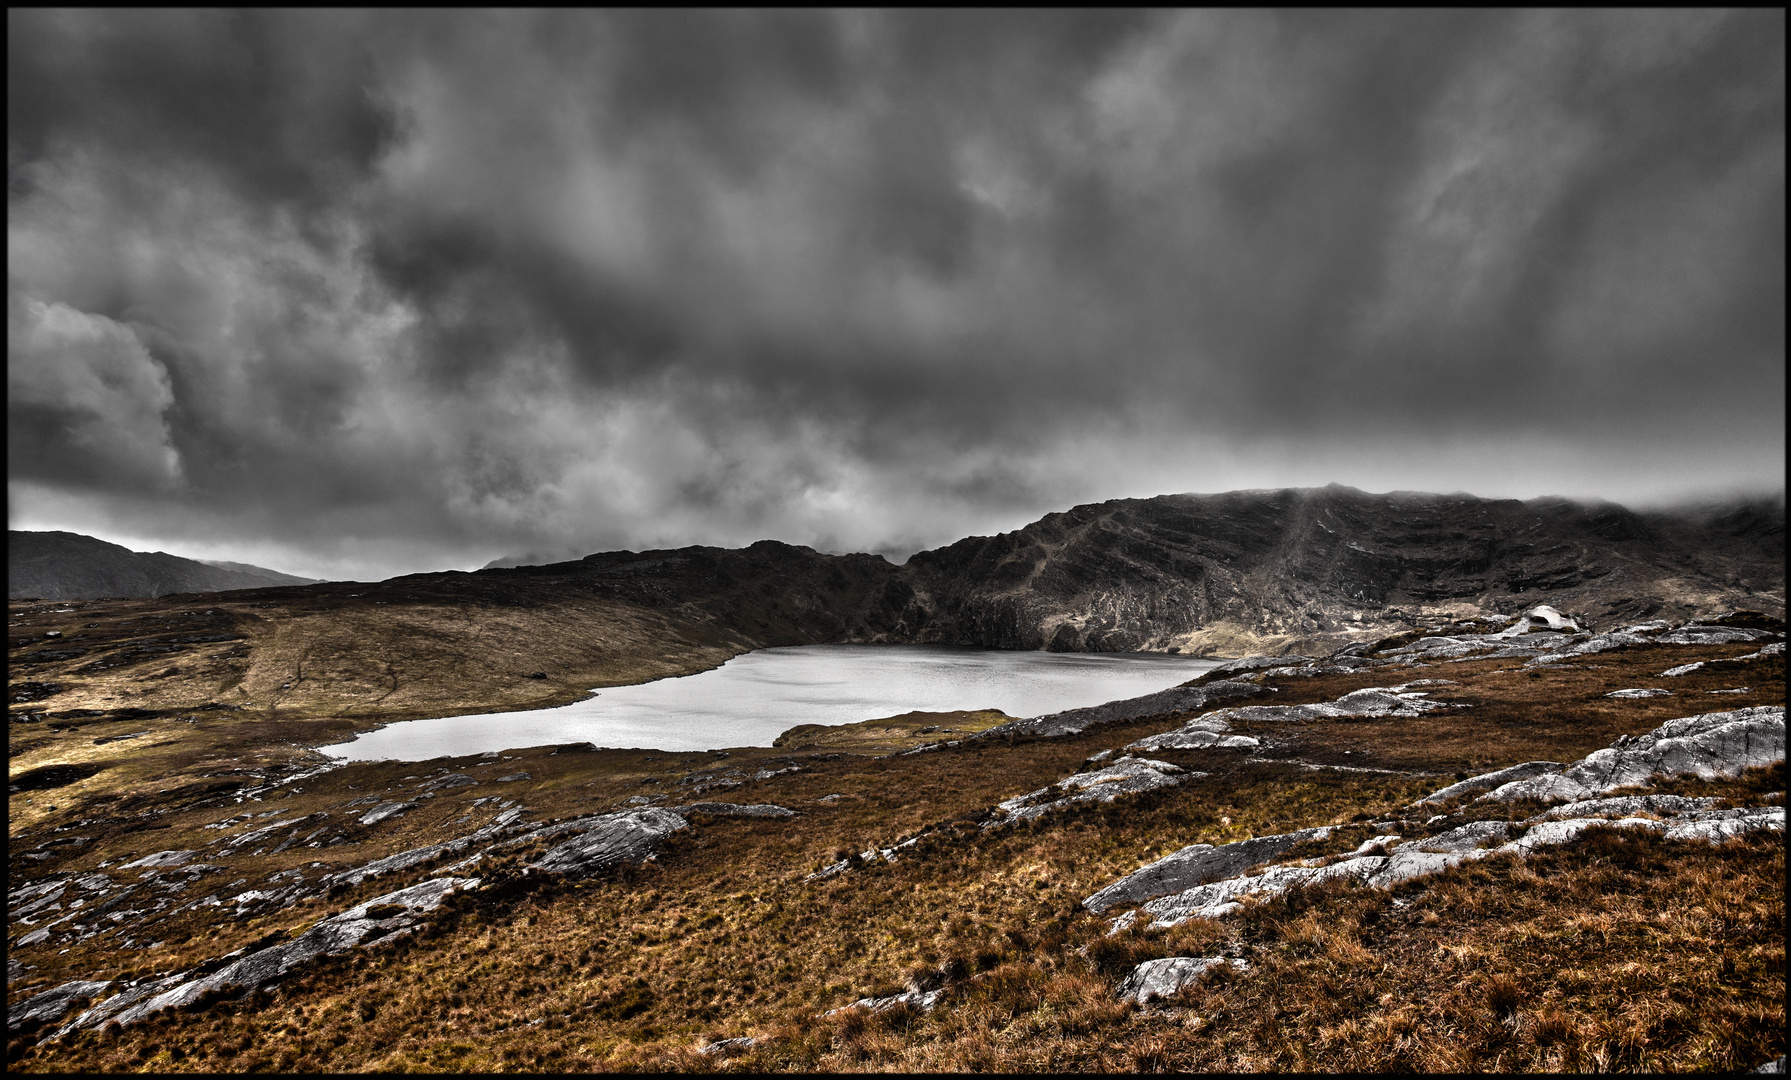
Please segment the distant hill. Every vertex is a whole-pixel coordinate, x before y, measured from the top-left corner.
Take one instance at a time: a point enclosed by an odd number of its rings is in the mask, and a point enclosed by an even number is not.
[[[219,560],[198,560],[206,565],[224,570],[256,576],[280,585],[302,585],[319,583],[322,579],[312,579],[285,574],[250,564]]]
[[[581,594],[619,599],[728,634],[753,647],[835,641],[944,643],[1061,651],[1168,651],[1218,656],[1328,648],[1347,640],[1397,632],[1431,616],[1504,618],[1543,602],[1603,627],[1627,620],[1708,616],[1739,608],[1784,613],[1785,509],[1782,498],[1640,513],[1612,503],[1540,498],[1525,502],[1409,492],[1373,494],[1333,484],[1325,488],[1160,496],[1079,506],[996,537],[973,537],[913,556],[900,568],[874,555],[832,556],[767,540],[737,551],[702,547],[597,553],[575,561],[406,576],[378,587],[411,589],[413,598],[491,596],[513,603],[571,603]]]
[[[142,553],[86,535],[58,531],[40,532],[9,530],[9,538],[8,599],[33,597],[54,600],[87,599],[105,597],[151,598],[176,593],[212,592],[278,586],[315,584],[317,579],[306,579],[242,563],[207,563],[158,552]]]

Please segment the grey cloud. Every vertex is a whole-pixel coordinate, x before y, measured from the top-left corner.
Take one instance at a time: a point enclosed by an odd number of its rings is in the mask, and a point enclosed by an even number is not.
[[[1074,499],[1305,481],[1307,459],[1400,487],[1444,457],[1509,494],[1541,494],[1571,474],[1586,493],[1651,490],[1639,477],[1681,446],[1683,490],[1770,479],[1784,450],[1784,17],[1782,12],[449,12],[9,12],[9,364],[13,519],[84,505],[91,520],[285,542],[339,561],[429,557],[473,564],[507,550],[783,539],[894,551],[1015,524]],[[111,352],[69,351],[71,371],[133,373],[113,391],[81,391],[46,358],[40,310],[101,326]],[[1575,464],[1477,472],[1467,447],[1546,441]]]

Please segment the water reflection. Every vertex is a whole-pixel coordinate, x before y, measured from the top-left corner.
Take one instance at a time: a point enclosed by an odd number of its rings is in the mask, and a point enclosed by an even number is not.
[[[711,671],[632,686],[608,688],[585,700],[560,708],[400,722],[345,743],[319,748],[328,755],[351,760],[420,760],[537,745],[586,741],[598,746],[691,751],[737,746],[769,746],[778,735],[798,724],[836,725],[909,712],[994,708],[1016,717],[1033,716],[1156,692],[1192,679],[1221,662],[1150,654],[1043,653],[916,645],[817,645],[766,649],[744,654]]]

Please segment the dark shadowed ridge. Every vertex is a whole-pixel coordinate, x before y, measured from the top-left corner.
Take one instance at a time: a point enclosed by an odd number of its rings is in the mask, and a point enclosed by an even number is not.
[[[9,599],[32,597],[53,600],[107,597],[150,598],[176,593],[214,592],[274,586],[315,584],[316,580],[292,576],[241,563],[211,564],[165,554],[138,552],[85,535],[60,531],[38,532],[12,530],[8,532],[9,564],[8,581]]]
[[[726,630],[763,646],[833,641],[942,643],[1062,651],[1175,651],[1197,654],[1295,650],[1338,639],[1405,629],[1419,614],[1444,609],[1463,615],[1507,616],[1542,602],[1598,622],[1700,615],[1747,607],[1783,615],[1784,505],[1771,500],[1640,514],[1613,503],[1583,504],[1555,497],[1524,501],[1404,492],[1376,495],[1333,484],[1329,487],[1114,500],[1049,515],[1019,530],[918,553],[899,568],[874,555],[831,556],[769,540],[736,551],[706,547],[596,554],[572,562],[393,578],[408,589],[451,587],[450,594],[586,590]]]

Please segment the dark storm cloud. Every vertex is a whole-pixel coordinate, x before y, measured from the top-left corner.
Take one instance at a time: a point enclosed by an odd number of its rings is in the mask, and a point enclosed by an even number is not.
[[[9,495],[14,526],[82,528],[310,557],[300,573],[382,572],[501,553],[783,538],[829,548],[905,549],[1017,524],[1076,499],[1310,482],[1657,499],[1725,487],[1782,484],[1784,333],[1784,17],[1782,12],[1277,13],[1273,12],[174,12],[9,11]]]

